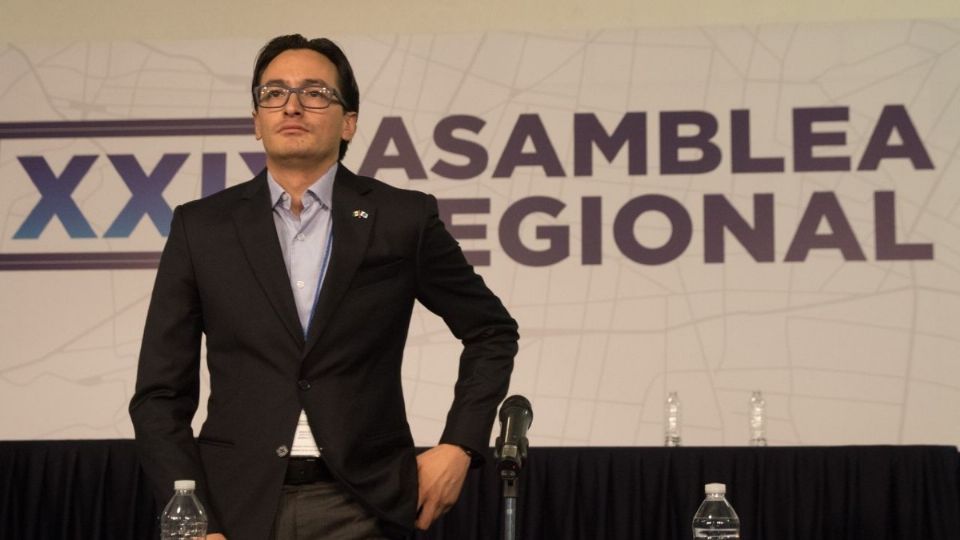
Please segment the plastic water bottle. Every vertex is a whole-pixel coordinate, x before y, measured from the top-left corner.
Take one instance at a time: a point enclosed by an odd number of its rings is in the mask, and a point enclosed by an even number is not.
[[[693,519],[693,539],[730,540],[740,540],[740,524],[738,516],[725,497],[725,484],[719,483],[705,484],[706,497],[697,511]]]
[[[765,401],[760,391],[754,391],[751,396],[749,406],[750,445],[754,446],[767,446],[766,429]]]
[[[667,399],[665,407],[665,446],[670,447],[677,447],[681,445],[680,426],[680,402],[677,392],[670,392]]]
[[[195,480],[177,480],[174,485],[175,493],[164,509],[161,518],[161,540],[201,540],[205,539],[208,522],[206,514],[201,504],[194,493],[195,487]]]

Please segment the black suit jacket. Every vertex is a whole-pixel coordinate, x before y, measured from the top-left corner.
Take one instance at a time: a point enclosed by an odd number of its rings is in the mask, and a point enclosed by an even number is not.
[[[334,183],[332,207],[333,245],[328,269],[306,339],[299,321],[274,222],[265,171],[250,181],[177,208],[159,267],[144,332],[135,394],[129,406],[141,460],[161,502],[170,498],[174,479],[193,478],[211,519],[210,532],[223,531],[230,540],[264,540],[270,533],[300,409],[305,409],[315,438],[330,469],[357,498],[383,520],[412,530],[417,500],[416,461],[401,388],[401,363],[414,300],[441,316],[463,346],[454,398],[441,440],[479,451],[487,447],[497,405],[506,393],[517,345],[517,324],[466,261],[458,245],[439,220],[435,198],[422,193],[394,188],[371,178],[358,177],[341,165]],[[189,426],[198,404],[201,336],[206,338],[210,388],[206,420],[196,440]]]

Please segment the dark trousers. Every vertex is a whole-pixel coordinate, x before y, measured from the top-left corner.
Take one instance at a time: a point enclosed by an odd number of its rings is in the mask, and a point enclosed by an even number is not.
[[[379,525],[379,520],[358,503],[334,481],[317,481],[312,483],[300,485],[284,485],[282,492],[281,499],[275,523],[273,540],[354,540],[387,539]]]

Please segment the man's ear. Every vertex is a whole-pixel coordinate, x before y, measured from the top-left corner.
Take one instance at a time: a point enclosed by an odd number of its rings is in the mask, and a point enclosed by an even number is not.
[[[348,141],[352,140],[356,132],[358,117],[358,112],[347,112],[344,116],[343,123],[344,121],[341,139]]]
[[[262,138],[258,121],[258,112],[255,108],[252,112],[252,116],[254,127],[256,140],[260,140]]]

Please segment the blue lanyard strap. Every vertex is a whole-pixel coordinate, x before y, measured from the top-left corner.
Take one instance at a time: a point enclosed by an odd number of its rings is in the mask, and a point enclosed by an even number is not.
[[[312,308],[304,330],[304,337],[306,338],[313,318],[317,308],[318,301],[327,270],[332,249],[333,237],[333,224],[331,216],[327,240],[321,264],[320,273],[312,304]]]

